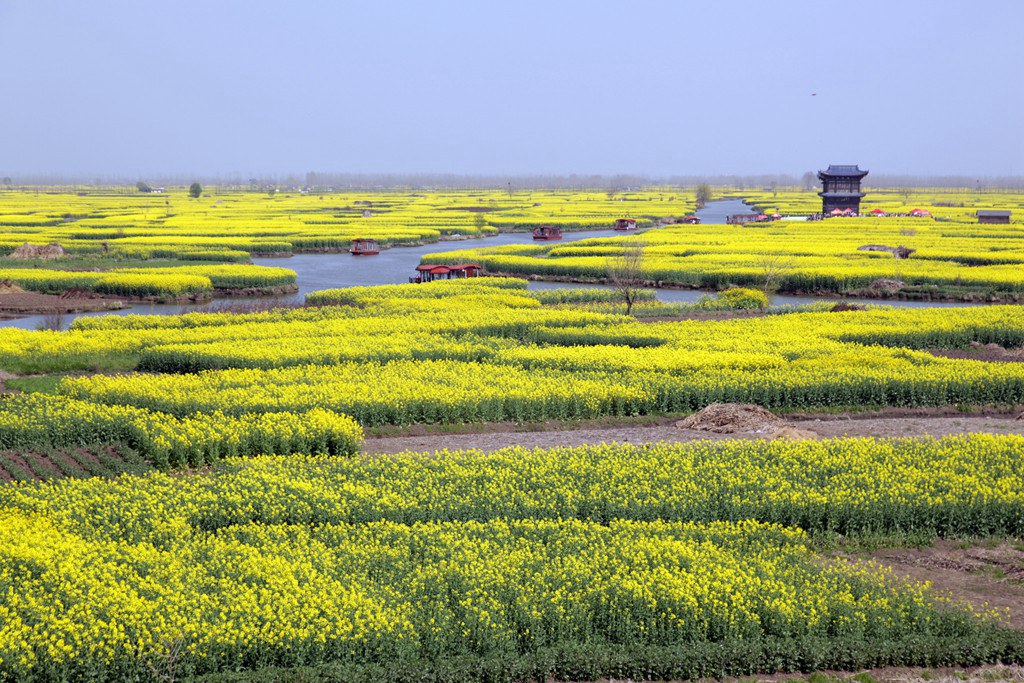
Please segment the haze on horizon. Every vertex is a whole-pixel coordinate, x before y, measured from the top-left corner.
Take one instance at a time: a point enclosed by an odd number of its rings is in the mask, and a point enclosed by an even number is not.
[[[144,177],[193,174],[245,177],[269,173],[635,174],[653,177],[802,172],[835,163],[854,163],[883,174],[1008,176],[1024,174],[1024,88],[1023,4],[1017,0],[858,2],[667,1],[474,3],[183,1],[159,5],[121,1],[0,0],[0,46],[5,66],[0,72],[0,174],[12,176]]]

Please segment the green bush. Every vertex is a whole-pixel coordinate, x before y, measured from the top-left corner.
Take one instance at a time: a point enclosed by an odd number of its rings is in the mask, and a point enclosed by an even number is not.
[[[698,303],[698,308],[705,310],[740,310],[757,309],[764,310],[768,305],[768,296],[759,290],[744,288],[732,288],[720,292],[717,297],[702,297]]]

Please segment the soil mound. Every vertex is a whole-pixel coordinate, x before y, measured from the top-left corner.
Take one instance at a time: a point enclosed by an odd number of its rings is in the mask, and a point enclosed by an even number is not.
[[[793,441],[812,440],[818,439],[821,435],[814,431],[786,425],[774,431],[771,435],[772,439],[779,440]]]
[[[61,245],[54,243],[47,245],[33,245],[26,242],[11,253],[9,258],[18,259],[55,259],[64,257],[67,254]]]
[[[714,403],[676,423],[677,428],[720,433],[734,433],[745,432],[767,434],[773,434],[787,426],[784,421],[760,406],[752,404]]]
[[[0,280],[0,294],[24,293],[26,291],[16,283],[8,279]]]
[[[101,296],[95,292],[78,287],[72,287],[59,295],[60,299],[65,300],[96,299],[101,298]]]
[[[867,310],[864,305],[842,302],[838,302],[829,310],[832,312],[859,311]]]
[[[863,251],[887,252],[892,254],[897,259],[904,259],[909,258],[912,253],[916,252],[916,250],[902,245],[895,247],[891,247],[883,245],[873,244],[869,244],[858,247],[858,250]]]
[[[1015,348],[1007,349],[1000,345],[994,343],[984,344],[975,341],[970,343],[970,347],[965,349],[926,349],[932,356],[999,363],[1019,363],[1024,362],[1024,348]]]
[[[906,287],[905,283],[899,280],[882,278],[874,281],[868,286],[870,290],[878,291],[893,294]]]

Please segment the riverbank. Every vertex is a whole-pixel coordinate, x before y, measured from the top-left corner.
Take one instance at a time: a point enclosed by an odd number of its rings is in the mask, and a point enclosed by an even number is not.
[[[489,234],[471,235],[454,234],[442,235],[437,240],[418,240],[389,242],[379,241],[378,246],[381,251],[396,248],[410,248],[421,247],[446,242],[464,241],[494,237],[498,233],[487,233]],[[266,252],[257,253],[253,258],[290,258],[297,255],[312,254],[346,254],[351,253],[349,244],[342,246],[332,246],[296,248],[290,251]]]
[[[11,320],[22,316],[36,314],[69,314],[102,311],[122,310],[127,304],[122,300],[109,299],[101,296],[75,296],[67,297],[33,292],[21,291],[19,292],[0,292],[0,320]]]
[[[880,302],[889,301],[956,303],[975,304],[1007,304],[1024,303],[1024,293],[1001,293],[963,288],[958,290],[928,286],[920,286],[894,291],[868,288],[850,291],[835,291],[827,290],[811,291],[778,289],[775,293],[790,297],[800,297],[815,300],[854,299],[872,299]],[[546,282],[605,287],[615,287],[608,278],[592,278],[573,276],[522,274],[511,272],[486,272],[486,276],[519,278],[534,282]],[[685,291],[713,294],[723,290],[705,289],[692,284],[655,280],[645,280],[637,283],[636,287],[648,289]]]
[[[4,321],[13,321],[32,316],[67,315],[123,311],[134,304],[169,306],[181,306],[212,303],[216,298],[251,298],[255,299],[293,295],[298,292],[298,284],[264,287],[220,288],[178,295],[173,297],[165,295],[137,296],[113,296],[101,294],[78,288],[74,288],[59,295],[20,290],[16,291],[0,291],[0,325]]]
[[[325,289],[407,283],[424,258],[434,254],[465,249],[476,241],[481,247],[537,245],[529,232],[504,232],[477,237],[470,235],[446,235],[432,243],[406,242],[384,245],[379,255],[356,258],[341,248],[313,248],[277,254],[261,254],[252,258],[253,265],[279,266],[281,257],[288,257],[287,267],[297,273],[297,290],[262,292],[250,289],[238,294],[214,292],[210,305],[234,305],[239,297],[253,297],[256,303],[280,303],[286,305],[301,305],[307,293]],[[985,292],[927,291],[911,286],[905,293],[869,292],[809,292],[779,293],[771,297],[771,305],[793,306],[819,303],[832,299],[861,304],[886,304],[896,306],[951,306],[982,305],[1003,300]],[[119,311],[98,311],[68,314],[67,325],[76,315],[137,314],[173,315],[194,310],[188,303],[158,303],[147,301],[133,303],[130,308]],[[693,303],[711,291],[656,279],[645,284],[656,289],[658,300],[664,303]],[[527,275],[531,289],[570,287],[610,287],[602,280],[593,278]],[[697,213],[706,224],[724,223],[728,214],[750,211],[741,200],[714,201]],[[621,236],[625,233],[605,230],[566,231],[562,240],[548,245],[560,246],[587,239]],[[38,316],[15,320],[0,320],[0,325],[34,328],[43,321]]]
[[[265,297],[276,297],[285,296],[297,293],[299,290],[297,283],[277,286],[261,287],[225,288],[215,288],[212,293],[216,296],[237,298],[244,297],[250,298]]]

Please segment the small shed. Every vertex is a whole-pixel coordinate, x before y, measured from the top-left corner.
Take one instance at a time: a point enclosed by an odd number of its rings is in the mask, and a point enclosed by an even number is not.
[[[750,213],[748,214],[737,214],[727,216],[726,224],[741,225],[749,223],[756,223],[767,222],[773,219],[765,214],[758,214]]]
[[[545,225],[536,227],[532,230],[533,240],[558,240],[562,239],[562,229],[557,227],[548,225]]]
[[[377,240],[369,238],[356,238],[351,241],[350,253],[354,255],[375,255],[379,254],[379,245]]]
[[[446,266],[438,264],[423,264],[416,267],[416,275],[409,278],[411,283],[417,283],[430,282],[436,279],[445,279],[451,270]]]
[[[614,229],[620,231],[629,231],[637,229],[637,220],[630,218],[620,218],[615,220]]]
[[[411,283],[423,283],[447,279],[461,279],[479,277],[482,271],[482,267],[476,264],[457,264],[453,265],[431,264],[422,264],[416,268],[416,275],[409,278]]]
[[[1009,224],[1011,216],[1011,211],[1007,210],[977,210],[976,215],[979,223],[984,224]]]
[[[480,276],[482,270],[482,266],[475,264],[457,264],[449,266],[450,271],[449,275],[450,279],[459,279],[472,278]]]

